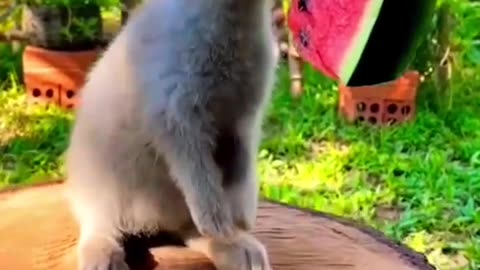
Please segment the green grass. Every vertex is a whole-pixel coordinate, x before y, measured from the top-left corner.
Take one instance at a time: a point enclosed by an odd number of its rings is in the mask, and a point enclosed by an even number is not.
[[[62,168],[63,161],[62,156],[67,144],[69,133],[73,118],[72,114],[55,107],[48,108],[29,105],[26,96],[22,87],[14,83],[8,91],[0,91],[0,188],[15,185],[23,185],[54,180],[64,176]]]
[[[480,86],[480,80],[462,85],[461,95],[455,96],[453,110],[446,114],[433,113],[421,102],[416,122],[389,129],[371,128],[349,125],[338,119],[336,112],[337,91],[329,82],[310,71],[305,96],[299,101],[292,100],[289,95],[285,78],[279,81],[279,88],[274,96],[266,125],[267,136],[264,141],[260,161],[263,193],[267,196],[281,201],[350,217],[367,223],[385,232],[391,237],[402,241],[417,250],[428,254],[429,260],[441,269],[480,269],[480,93],[473,92]],[[424,89],[426,95],[429,89]]]
[[[415,122],[392,128],[373,128],[347,124],[337,117],[336,106],[338,93],[334,84],[311,70],[306,71],[306,92],[300,100],[290,98],[286,68],[279,69],[279,78],[265,122],[265,135],[259,155],[259,167],[262,183],[261,188],[265,196],[279,201],[345,216],[368,224],[405,243],[416,250],[427,254],[430,261],[441,269],[480,269],[480,94],[473,91],[480,88],[480,79],[455,84],[461,88],[455,97],[452,111],[442,114],[431,112],[425,99],[419,101],[420,108]],[[56,108],[45,108],[28,105],[22,87],[13,82],[7,91],[0,91],[0,187],[29,184],[57,179],[63,176],[63,156],[72,122],[73,115]]]

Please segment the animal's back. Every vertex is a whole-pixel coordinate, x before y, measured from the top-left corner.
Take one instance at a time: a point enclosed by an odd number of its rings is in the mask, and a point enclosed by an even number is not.
[[[259,13],[269,9],[258,8],[265,5],[266,1],[208,0],[178,0],[174,1],[148,1],[144,6],[140,16],[132,18],[129,34],[132,38],[127,38],[127,55],[137,68],[134,75],[138,89],[142,89],[145,100],[153,102],[157,108],[162,107],[174,110],[179,108],[187,110],[198,105],[214,118],[223,117],[228,119],[215,119],[219,121],[230,123],[248,112],[254,113],[269,96],[274,54],[271,45],[272,36],[269,17]]]
[[[150,105],[157,110],[174,111],[181,109],[192,109],[198,105],[209,111],[211,115],[223,116],[230,118],[245,114],[245,110],[255,111],[265,96],[265,91],[271,59],[267,29],[263,29],[258,16],[240,16],[233,14],[240,8],[256,10],[253,6],[245,6],[234,1],[199,0],[195,1],[177,0],[173,1],[147,1],[115,39],[112,44],[92,70],[85,86],[81,92],[82,106],[78,109],[70,147],[92,147],[97,155],[112,155],[101,150],[117,152],[120,156],[139,153],[128,153],[129,149],[135,149],[139,142],[148,143],[148,135],[143,126],[145,122],[144,116]],[[226,5],[221,9],[211,7],[218,4]],[[229,124],[231,119],[224,119]],[[187,107],[179,107],[183,103]],[[87,132],[88,136],[80,135]]]

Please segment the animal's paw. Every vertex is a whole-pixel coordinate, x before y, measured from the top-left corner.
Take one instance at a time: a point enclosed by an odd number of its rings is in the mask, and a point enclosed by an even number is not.
[[[240,241],[236,246],[237,250],[234,254],[239,253],[232,259],[232,263],[224,269],[219,268],[219,270],[258,270],[271,270],[269,259],[265,247],[257,240],[252,236],[250,236]]]
[[[187,242],[188,247],[204,254],[212,261],[217,270],[272,270],[270,264],[266,249],[263,244],[251,235],[244,233],[240,233],[231,243],[227,243],[216,240],[203,237],[196,239],[192,239]]]
[[[93,238],[83,242],[79,248],[79,270],[129,270],[129,268],[125,261],[125,256],[124,251],[120,247],[115,244],[110,244],[106,241],[102,239],[93,239]]]

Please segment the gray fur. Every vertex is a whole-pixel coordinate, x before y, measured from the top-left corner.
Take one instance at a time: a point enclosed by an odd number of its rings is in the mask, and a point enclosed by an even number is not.
[[[123,235],[169,231],[179,234],[189,246],[203,252],[213,260],[219,270],[249,269],[246,261],[239,264],[235,254],[246,251],[253,258],[252,265],[265,270],[269,268],[264,247],[248,233],[255,221],[258,196],[255,163],[263,114],[272,88],[276,58],[272,49],[273,40],[268,0],[149,0],[136,12],[93,68],[81,93],[82,103],[78,110],[67,155],[68,195],[74,214],[80,224],[79,269],[86,270],[128,269],[120,242]],[[211,249],[227,244],[231,248]]]

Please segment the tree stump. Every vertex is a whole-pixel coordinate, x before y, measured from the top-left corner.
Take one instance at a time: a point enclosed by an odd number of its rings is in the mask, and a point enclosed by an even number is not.
[[[421,270],[434,270],[433,266],[429,265],[423,255],[414,252],[406,247],[388,240],[380,233],[343,219],[320,213],[300,209],[276,203],[263,201],[260,205],[255,233],[267,247],[274,270]],[[1,192],[0,197],[0,269],[31,270],[76,270],[75,250],[78,232],[77,227],[69,212],[63,197],[63,184],[57,183]],[[142,261],[142,265],[132,266],[132,270],[215,270],[205,257],[186,248],[185,247],[170,247],[150,248],[151,257]]]

